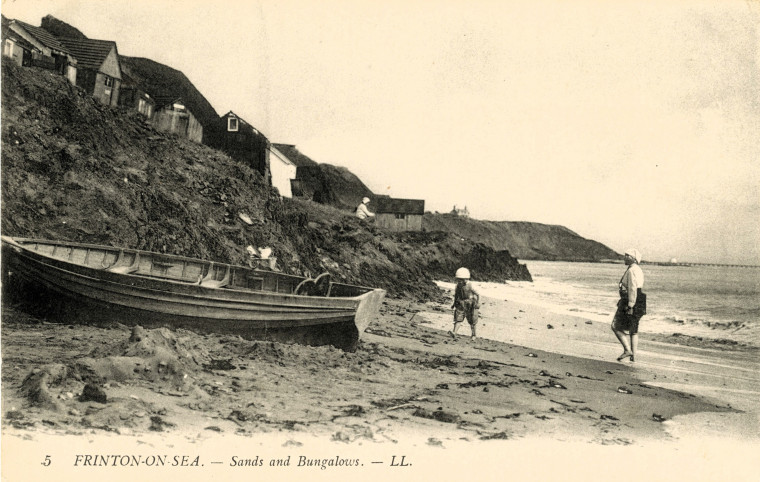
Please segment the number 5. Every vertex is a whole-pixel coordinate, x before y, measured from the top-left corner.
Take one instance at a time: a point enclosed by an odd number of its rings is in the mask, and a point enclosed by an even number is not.
[[[46,454],[45,459],[45,460],[40,464],[44,466],[48,466],[51,464],[51,460],[49,455],[47,455]]]

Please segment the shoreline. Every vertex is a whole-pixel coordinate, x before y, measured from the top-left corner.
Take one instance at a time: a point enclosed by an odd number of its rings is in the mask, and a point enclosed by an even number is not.
[[[584,293],[592,299],[586,300],[577,292],[571,297],[562,301],[551,300],[556,296],[563,296],[556,285],[537,288],[536,282],[508,281],[504,283],[482,282],[478,283],[481,295],[495,299],[508,299],[512,302],[537,307],[555,314],[604,323],[608,323],[613,317],[617,296],[604,295],[595,289]],[[645,319],[648,330],[642,333],[649,337],[657,337],[667,342],[706,347],[722,345],[751,350],[760,350],[760,338],[746,331],[740,336],[735,335],[736,330],[725,327],[739,322],[722,319],[701,320],[698,324],[690,324],[682,319],[683,314],[665,314],[661,312],[646,314]],[[435,281],[439,288],[453,293],[454,283],[443,281]]]
[[[701,339],[680,334],[668,335],[646,333],[645,317],[642,322],[637,363],[617,362],[616,358],[622,349],[610,328],[610,322],[593,321],[582,317],[552,312],[549,308],[487,297],[482,297],[478,335],[505,343],[539,349],[558,354],[603,361],[630,367],[637,378],[648,385],[671,389],[699,396],[704,396],[746,413],[731,417],[720,414],[694,416],[694,424],[708,433],[716,431],[713,426],[723,424],[723,430],[739,438],[760,438],[760,349],[749,345],[727,346],[718,341]],[[447,331],[452,325],[450,313],[440,312],[447,307],[441,305],[432,309],[425,318],[431,328]],[[468,335],[470,329],[465,322],[458,333]],[[679,417],[679,423],[690,424],[685,415]]]

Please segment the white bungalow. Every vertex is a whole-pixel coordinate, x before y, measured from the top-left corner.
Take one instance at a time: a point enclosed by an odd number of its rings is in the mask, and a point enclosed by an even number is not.
[[[270,163],[271,181],[272,186],[278,189],[281,196],[290,198],[292,196],[291,183],[296,177],[297,166],[272,144],[268,146],[270,152],[269,159]]]

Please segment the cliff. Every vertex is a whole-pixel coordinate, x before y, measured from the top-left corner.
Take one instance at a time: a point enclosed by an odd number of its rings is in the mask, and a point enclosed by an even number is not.
[[[475,280],[531,279],[526,267],[508,253],[445,233],[396,234],[383,232],[356,219],[350,211],[305,200],[280,199],[257,172],[208,147],[158,132],[137,113],[102,105],[55,73],[36,68],[21,68],[3,58],[2,73],[2,231],[4,235],[66,240],[135,248],[241,264],[246,258],[245,246],[272,246],[282,271],[313,275],[326,271],[347,282],[386,288],[391,295],[418,299],[440,295],[433,279],[451,279],[457,266],[468,264]],[[244,223],[239,214],[248,215],[253,224]]]
[[[457,216],[452,214],[436,214],[426,213],[423,219],[424,229],[445,231],[478,243],[482,243],[496,250],[508,249],[512,254],[520,259],[538,260],[587,261],[599,261],[620,259],[621,255],[599,242],[584,238],[567,228],[562,226],[528,222],[496,221],[486,221]]]

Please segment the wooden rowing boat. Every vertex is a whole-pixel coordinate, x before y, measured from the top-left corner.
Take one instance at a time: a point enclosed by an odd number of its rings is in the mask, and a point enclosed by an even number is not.
[[[184,328],[203,333],[231,333],[245,338],[319,345],[330,344],[348,351],[355,350],[360,337],[377,312],[385,294],[385,290],[332,282],[327,272],[314,280],[272,271],[139,250],[68,242],[2,236],[4,287],[39,306],[54,306],[55,317],[84,323],[115,322],[132,325]]]

